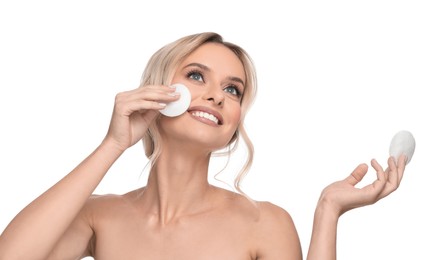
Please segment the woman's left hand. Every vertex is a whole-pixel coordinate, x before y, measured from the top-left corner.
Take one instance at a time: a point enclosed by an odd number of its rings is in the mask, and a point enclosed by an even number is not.
[[[372,167],[376,170],[377,178],[374,182],[361,188],[356,188],[355,185],[359,183],[364,177],[368,170],[368,165],[364,164],[360,164],[349,176],[326,187],[321,194],[319,204],[323,204],[327,208],[332,210],[339,216],[352,209],[373,204],[390,194],[398,188],[402,179],[406,164],[406,157],[402,154],[399,158],[397,165],[392,156],[388,160],[388,167],[385,171],[380,164],[374,159],[371,162]]]

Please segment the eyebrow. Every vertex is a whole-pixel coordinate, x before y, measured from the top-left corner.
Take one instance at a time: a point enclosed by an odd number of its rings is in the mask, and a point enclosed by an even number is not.
[[[203,64],[199,63],[191,63],[184,66],[184,68],[191,67],[198,67],[207,72],[211,71],[211,69],[207,66]],[[226,78],[230,79],[229,80],[237,82],[243,85],[243,87],[245,87],[245,83],[244,82],[241,78],[232,76],[230,76]]]

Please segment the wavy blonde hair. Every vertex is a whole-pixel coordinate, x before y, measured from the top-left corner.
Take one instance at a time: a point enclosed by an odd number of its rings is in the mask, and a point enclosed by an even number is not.
[[[254,148],[252,143],[247,134],[243,123],[247,112],[255,99],[257,88],[257,81],[255,68],[251,58],[244,49],[232,43],[224,41],[219,34],[211,32],[205,32],[186,36],[166,45],[157,51],[150,59],[143,73],[140,86],[144,87],[148,85],[169,85],[175,73],[176,69],[185,58],[205,43],[216,43],[221,44],[233,51],[243,64],[246,79],[244,92],[241,102],[241,116],[239,125],[234,135],[226,147],[228,151],[221,153],[212,153],[216,155],[230,155],[238,146],[239,137],[241,136],[247,147],[247,158],[243,166],[234,181],[234,186],[237,191],[245,195],[240,186],[243,179],[252,165],[254,153]],[[158,130],[159,120],[159,116],[148,129],[143,139],[146,156],[150,159],[151,167],[155,162],[161,153],[161,147],[160,143],[161,137]]]

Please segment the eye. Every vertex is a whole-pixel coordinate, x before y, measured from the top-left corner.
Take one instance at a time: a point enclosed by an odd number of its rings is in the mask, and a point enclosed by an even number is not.
[[[237,97],[240,97],[241,96],[241,92],[239,90],[237,86],[231,85],[229,86],[227,86],[224,90],[225,92],[229,92],[228,93]]]
[[[198,71],[194,70],[187,73],[187,77],[194,80],[204,82],[204,80],[202,74]]]

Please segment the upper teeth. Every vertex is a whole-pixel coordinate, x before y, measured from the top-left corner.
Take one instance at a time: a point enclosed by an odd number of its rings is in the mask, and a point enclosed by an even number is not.
[[[205,118],[210,120],[217,124],[218,124],[218,119],[213,115],[205,112],[199,111],[195,111],[191,114],[198,117],[200,117]]]

